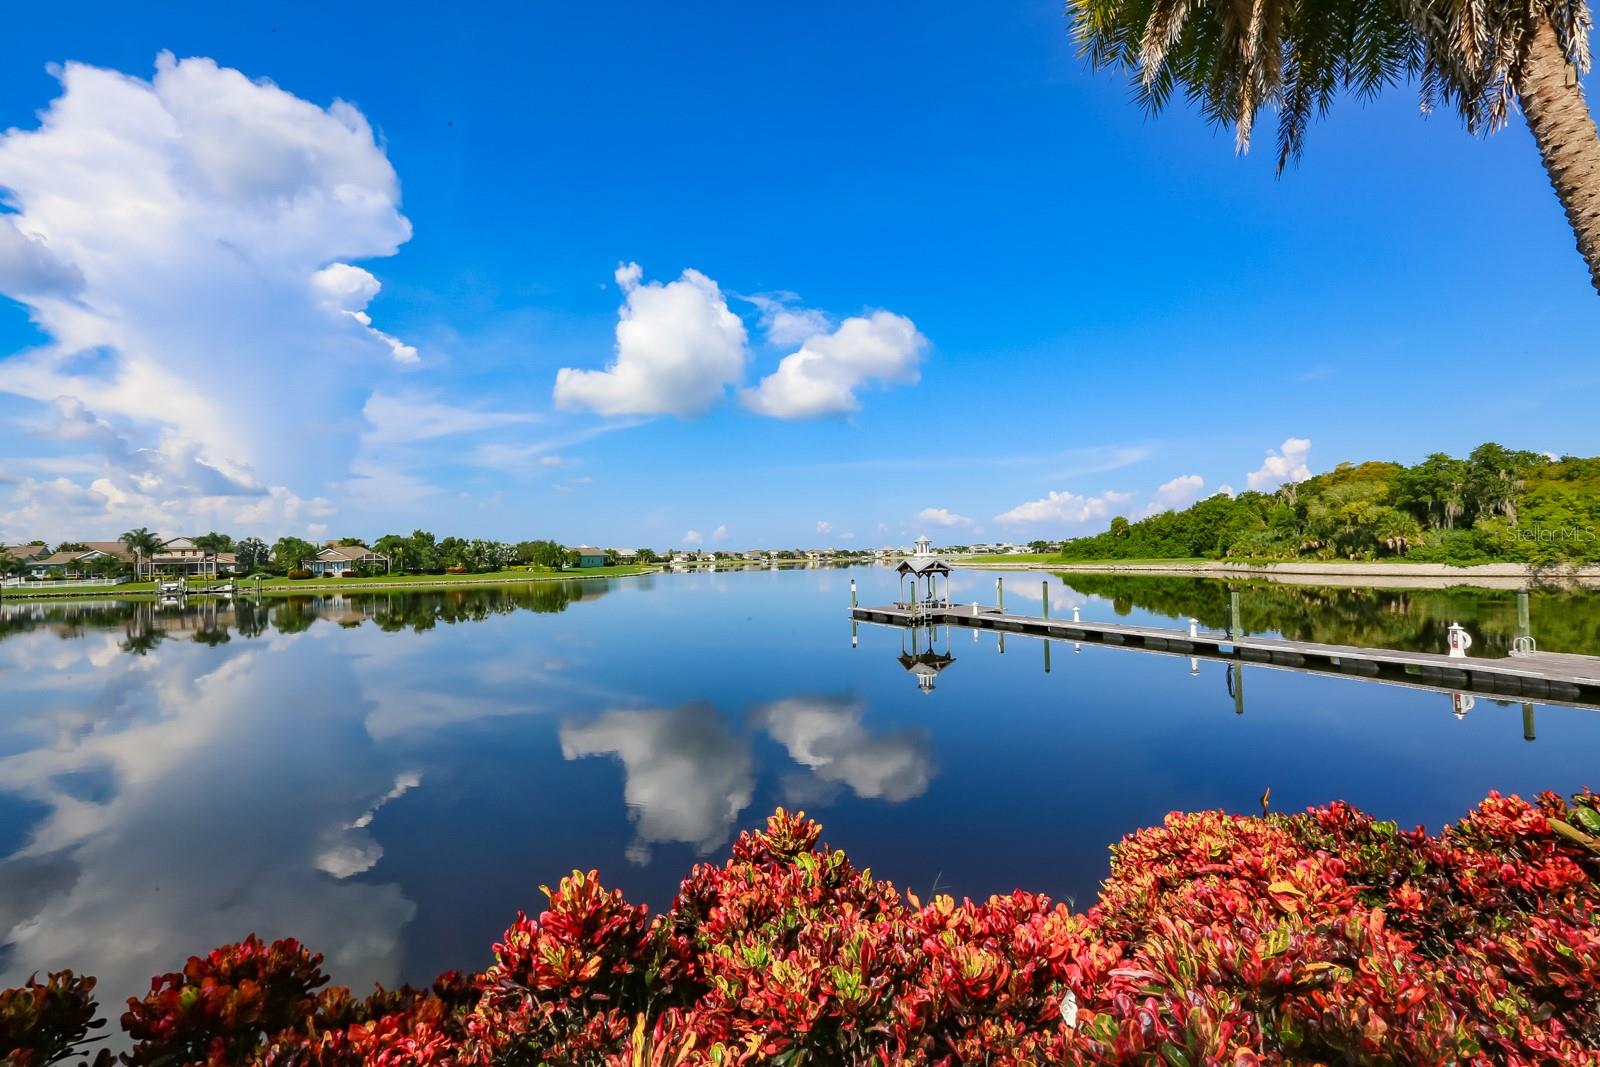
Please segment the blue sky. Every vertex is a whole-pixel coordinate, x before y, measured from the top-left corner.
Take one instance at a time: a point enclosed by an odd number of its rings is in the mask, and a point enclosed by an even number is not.
[[[0,69],[0,172],[11,212],[0,246],[0,537],[99,538],[129,528],[371,536],[393,529],[627,544],[832,544],[1059,537],[1210,492],[1375,457],[1405,461],[1490,440],[1551,452],[1600,453],[1592,405],[1600,313],[1526,128],[1474,140],[1451,115],[1419,116],[1413,89],[1343,104],[1313,129],[1304,162],[1278,179],[1268,138],[1248,157],[1184,106],[1147,119],[1118,74],[1090,72],[1077,57],[1056,2],[896,5],[488,5],[463,19],[424,5],[279,5],[255,15],[184,3],[37,9],[15,20]]]

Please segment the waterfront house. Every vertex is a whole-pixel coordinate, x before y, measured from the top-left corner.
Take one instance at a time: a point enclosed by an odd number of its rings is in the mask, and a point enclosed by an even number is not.
[[[603,567],[607,562],[605,550],[587,545],[581,545],[571,550],[578,554],[578,566],[582,568]]]
[[[621,563],[630,564],[636,562],[638,555],[638,549],[631,549],[618,548],[609,551],[615,554]]]
[[[51,554],[47,545],[22,544],[0,546],[0,555],[7,555],[23,563],[28,563],[45,557]]]
[[[151,556],[141,561],[141,567],[149,576],[193,578],[214,578],[222,574],[232,574],[236,568],[236,556],[232,553],[219,552],[197,545],[192,538],[180,536],[165,540]]]
[[[747,551],[742,554],[742,558],[747,561],[758,562],[763,561],[767,558],[765,552],[759,551]]]
[[[102,542],[81,542],[83,547],[34,557],[27,562],[28,573],[35,578],[53,578],[76,579],[95,575],[103,572],[112,561],[132,565],[134,558],[125,545],[118,541]]]
[[[388,572],[390,564],[390,558],[363,545],[335,545],[322,548],[315,557],[300,562],[301,568],[310,571],[314,577],[342,576],[348,573],[352,574],[361,566],[371,570],[381,569]]]

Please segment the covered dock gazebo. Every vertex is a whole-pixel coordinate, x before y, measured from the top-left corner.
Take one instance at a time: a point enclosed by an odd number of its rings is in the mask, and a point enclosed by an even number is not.
[[[918,555],[904,560],[895,568],[900,580],[900,599],[895,606],[919,616],[937,609],[947,609],[950,605],[948,584],[950,571],[948,564],[938,557]],[[907,596],[906,578],[911,578],[909,600]],[[944,580],[942,593],[938,579],[942,576]]]

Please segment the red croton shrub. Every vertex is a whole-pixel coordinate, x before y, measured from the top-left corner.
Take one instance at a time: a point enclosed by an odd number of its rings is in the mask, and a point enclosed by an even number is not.
[[[924,904],[819,844],[819,825],[779,809],[763,830],[740,835],[726,864],[695,866],[668,912],[653,918],[587,873],[563,879],[536,920],[519,914],[481,975],[443,975],[431,989],[380,990],[361,1001],[327,983],[319,958],[291,940],[266,944],[253,936],[156,979],[121,1019],[132,1045],[120,1058],[131,1067],[179,1064],[702,1067],[766,1064],[940,1065],[945,1064],[1600,1064],[1600,802],[1588,791],[1566,801],[1547,793],[1535,803],[1494,795],[1438,837],[1397,828],[1340,803],[1295,815],[1177,814],[1114,845],[1111,874],[1095,907],[1078,915],[1038,894],[1017,892],[978,903],[939,897]],[[32,1067],[83,1056],[93,1025],[92,981],[65,972],[0,995],[0,1055],[8,1067]]]

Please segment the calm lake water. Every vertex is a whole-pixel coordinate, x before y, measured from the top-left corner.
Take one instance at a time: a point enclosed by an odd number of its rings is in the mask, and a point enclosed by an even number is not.
[[[677,574],[452,592],[313,597],[159,609],[147,604],[0,605],[0,987],[63,965],[98,975],[112,1005],[188,955],[250,933],[298,937],[327,955],[335,979],[358,986],[424,980],[448,966],[478,967],[517,908],[540,909],[539,885],[591,866],[633,899],[664,907],[694,860],[723,858],[732,835],[781,805],[805,807],[859,863],[908,888],[976,896],[1023,886],[1088,904],[1107,868],[1107,845],[1176,808],[1254,809],[1267,786],[1278,811],[1344,798],[1402,823],[1439,828],[1490,790],[1529,792],[1600,784],[1600,712],[1536,706],[1536,741],[1524,741],[1524,707],[1482,698],[1460,719],[1444,694],[1246,666],[1244,714],[1236,714],[1225,665],[1096,646],[1053,645],[1048,674],[1040,641],[955,630],[931,693],[902,664],[902,633],[864,624],[852,649],[847,584],[857,578],[863,604],[893,599],[893,572],[869,568]],[[1459,617],[1490,655],[1506,648],[1516,620],[1513,593],[1350,591],[1258,586],[1243,589],[1246,627],[1308,639],[1442,650],[1446,625]],[[1008,606],[1035,602],[1048,579],[1053,613],[1170,623],[1190,614],[1219,629],[1227,623],[1227,586],[1208,580],[1011,574],[1005,582]],[[1536,593],[1532,619],[1543,648],[1600,655],[1600,597]],[[994,574],[967,570],[953,576],[958,598],[993,600]]]

